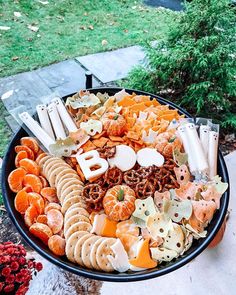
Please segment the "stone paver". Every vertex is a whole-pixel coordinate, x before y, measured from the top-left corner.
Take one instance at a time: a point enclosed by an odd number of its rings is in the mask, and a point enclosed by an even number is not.
[[[214,249],[207,249],[190,263],[183,267],[165,276],[150,280],[141,282],[123,283],[118,284],[106,282],[103,285],[101,293],[103,295],[120,295],[133,294],[137,295],[150,294],[175,295],[197,295],[201,294],[214,295],[236,295],[236,289],[235,281],[236,273],[236,264],[235,266],[234,261],[236,246],[236,228],[235,224],[236,216],[236,168],[236,151],[224,157],[225,159],[230,177],[231,188],[230,189],[230,203],[229,207],[230,211],[230,217],[227,223],[227,227],[223,241]]]
[[[125,78],[130,70],[135,66],[141,63],[145,59],[145,54],[141,46],[133,46],[129,47],[107,52],[105,52],[79,57],[76,59],[97,78],[102,82],[105,83]]]

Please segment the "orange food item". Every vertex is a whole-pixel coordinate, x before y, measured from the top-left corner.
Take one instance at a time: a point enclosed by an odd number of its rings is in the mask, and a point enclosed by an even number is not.
[[[63,216],[61,212],[59,210],[55,209],[50,209],[52,210],[47,211],[48,226],[49,226],[53,233],[54,234],[60,232],[63,226]]]
[[[118,106],[126,107],[131,106],[135,104],[136,104],[136,103],[133,98],[126,96],[124,97],[118,102]]]
[[[42,188],[42,184],[40,178],[37,176],[32,174],[28,174],[24,176],[23,183],[24,186],[29,187],[31,188],[33,192],[40,193],[40,192]]]
[[[25,212],[24,217],[25,224],[29,227],[36,222],[36,220],[39,214],[35,206],[31,205],[32,206],[29,206]]]
[[[124,247],[128,254],[131,254],[129,255],[133,256],[131,252],[132,250],[132,246],[139,241],[139,238],[136,236],[128,234],[123,234],[119,236],[119,238],[121,241]]]
[[[119,238],[121,235],[126,234],[132,235],[138,237],[139,235],[139,228],[133,221],[129,219],[129,220],[122,221],[117,224],[116,236]]]
[[[137,257],[133,259],[129,260],[130,264],[131,264],[137,267],[144,268],[153,268],[157,266],[157,262],[153,261],[151,257],[149,247],[149,239],[145,239],[139,249]]]
[[[104,197],[103,201],[103,205],[106,215],[112,220],[116,221],[125,220],[129,218],[135,209],[135,207],[134,203],[136,198],[135,196],[135,192],[129,187],[125,185],[116,185],[107,191],[106,195]]]
[[[27,209],[28,208],[30,204],[29,203],[29,199],[27,191],[23,188],[23,189],[19,191],[16,195],[16,196],[14,200],[14,204],[15,208],[19,213],[24,214]]]
[[[137,103],[132,106],[129,107],[129,111],[133,113],[139,113],[140,111],[144,111],[146,108],[146,106],[144,102],[140,102],[142,103]]]
[[[45,177],[44,177],[40,175],[39,177],[42,184],[43,188],[48,187],[49,184],[48,183]]]
[[[59,203],[58,196],[57,198],[56,188],[50,187],[46,187],[42,189],[40,193],[42,193],[40,194],[50,202],[57,203]]]
[[[84,181],[86,180],[84,175],[79,165],[76,165],[76,170],[78,175],[81,179],[82,182],[86,182]]]
[[[103,124],[103,128],[106,132],[108,136],[122,136],[126,130],[126,121],[123,116],[114,112],[107,112],[109,113],[105,113],[101,119],[101,120]]]
[[[17,168],[10,173],[8,177],[8,182],[10,189],[14,192],[19,192],[23,187],[23,180],[26,175],[26,171],[22,168]]]
[[[42,214],[43,215],[38,215],[37,220],[36,218],[36,222],[46,224],[47,225],[48,220],[46,215]]]
[[[180,140],[176,135],[171,132],[162,132],[164,133],[160,133],[156,138],[156,144],[155,148],[156,148],[158,152],[160,152],[163,156],[168,157],[172,157],[174,149],[176,149],[181,150],[182,146],[182,144]]]
[[[103,137],[102,137],[98,139],[95,139],[92,141],[95,146],[100,148],[104,147],[108,140],[107,138]]]
[[[30,226],[29,231],[34,235],[43,241],[43,243],[47,245],[48,243],[49,238],[52,236],[52,232],[50,228],[47,225],[40,223],[37,222]]]
[[[36,162],[27,158],[23,159],[19,162],[20,167],[26,170],[27,174],[33,174],[38,176],[40,171],[40,168]]]
[[[28,147],[23,145],[17,145],[19,146],[15,146],[15,152],[18,153],[21,151],[26,151],[28,155],[28,158],[32,160],[34,160],[34,154],[32,150]]]
[[[49,213],[47,212],[53,209],[55,209],[61,211],[61,206],[57,203],[49,203],[49,204],[45,206],[44,211],[45,214]]]
[[[47,153],[40,153],[42,154],[38,155],[35,161],[38,165],[39,163],[39,161],[46,156],[47,156]]]
[[[48,246],[49,248],[55,255],[60,256],[64,256],[65,254],[65,250],[66,242],[64,238],[63,238],[59,235],[54,235],[50,237],[48,241]]]
[[[85,144],[80,147],[82,148],[84,152],[87,152],[91,150],[93,150],[97,147],[91,142],[93,141],[88,140]]]
[[[116,234],[117,222],[109,219],[110,218],[105,218],[103,227],[101,231],[101,236],[106,237],[112,237],[116,238]]]
[[[23,159],[28,158],[28,153],[27,152],[22,150],[21,152],[20,150],[19,154],[18,152],[15,158],[15,166],[18,167],[19,167],[19,162]]]
[[[40,194],[33,192],[29,193],[28,192],[28,196],[30,205],[34,206],[37,209],[38,213],[38,214],[42,214],[44,211],[44,205],[45,207],[44,201]]]
[[[39,146],[37,142],[34,138],[30,137],[22,137],[20,141],[21,145],[27,146],[28,147],[36,154],[39,150]]]

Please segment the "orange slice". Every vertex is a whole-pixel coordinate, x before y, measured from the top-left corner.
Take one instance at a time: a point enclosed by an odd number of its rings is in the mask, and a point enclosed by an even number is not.
[[[38,176],[40,171],[40,168],[36,162],[30,159],[26,158],[21,160],[20,160],[19,164],[21,168],[25,169],[27,172],[27,174],[33,174]]]
[[[34,160],[34,154],[33,152],[29,147],[21,145],[17,145],[19,146],[15,146],[15,152],[18,153],[21,151],[26,151],[28,155],[28,158],[32,160]]]
[[[64,256],[65,254],[65,250],[66,242],[64,238],[63,238],[59,235],[54,235],[50,237],[48,241],[48,246],[49,248],[55,255],[60,256]]]
[[[32,192],[27,194],[29,195],[28,196],[30,205],[34,206],[37,209],[38,213],[38,214],[42,214],[44,211],[44,206],[45,206],[43,198],[38,193]]]
[[[23,187],[23,180],[26,175],[26,171],[22,168],[17,168],[10,173],[8,177],[8,182],[10,189],[14,192],[19,192]]]
[[[46,224],[47,226],[47,222],[48,220],[46,215],[42,214],[43,215],[38,215],[37,220],[36,218],[36,222]]]
[[[50,228],[46,225],[41,223],[33,223],[35,224],[31,225],[29,229],[31,233],[40,239],[47,245],[48,243],[49,238],[52,236],[52,232]]]
[[[24,189],[23,189],[19,191],[16,196],[14,200],[14,204],[15,208],[19,213],[24,214],[27,209],[28,208],[30,204],[29,203],[29,199],[27,191]]]
[[[21,145],[27,146],[28,147],[36,154],[39,150],[39,146],[37,142],[34,138],[30,137],[22,137],[20,141]]]
[[[29,206],[25,212],[24,218],[25,224],[29,227],[33,225],[31,224],[34,224],[38,216],[39,215],[37,210],[36,207],[35,207],[31,205],[32,206]]]
[[[59,210],[55,209],[52,209],[47,212],[48,225],[54,234],[59,233],[63,226],[63,216],[61,212]]]
[[[50,210],[55,209],[61,211],[61,206],[57,203],[48,203],[50,204],[46,205],[44,211],[46,215]]]
[[[22,150],[21,152],[20,150],[19,154],[18,152],[15,158],[15,166],[18,167],[19,167],[19,162],[23,159],[28,158],[28,156],[27,152]]]
[[[23,181],[23,185],[27,187],[30,187],[31,188],[33,192],[40,193],[40,192],[42,188],[42,184],[40,178],[37,176],[32,174],[28,174],[24,176]],[[20,168],[17,169],[21,169],[25,171],[24,169]]]
[[[58,196],[57,198],[56,188],[50,187],[46,187],[42,189],[40,193],[41,193],[41,195],[51,203],[59,203]]]

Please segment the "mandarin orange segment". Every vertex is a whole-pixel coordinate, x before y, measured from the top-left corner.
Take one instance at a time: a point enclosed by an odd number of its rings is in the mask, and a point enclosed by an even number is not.
[[[47,212],[48,225],[54,234],[59,233],[63,226],[63,216],[61,212],[59,210],[55,209],[52,209]]]
[[[135,236],[139,236],[139,227],[131,220],[124,220],[126,221],[119,222],[117,225],[116,236],[119,237],[124,234],[127,234]]]
[[[48,246],[49,248],[55,255],[60,256],[64,256],[65,254],[65,250],[66,242],[64,238],[63,238],[59,235],[54,235],[50,237],[48,241]]]
[[[42,214],[38,216],[36,220],[36,222],[46,224],[47,225],[48,220],[46,215]]]
[[[40,192],[42,188],[42,184],[40,178],[37,176],[32,174],[28,174],[24,176],[23,180],[23,184],[24,186],[29,187],[31,188],[33,192],[40,193]],[[21,168],[21,169],[25,171],[25,170]]]
[[[27,158],[20,160],[19,164],[21,168],[25,169],[28,175],[29,174],[33,174],[38,176],[40,171],[40,168],[36,162]]]
[[[10,189],[14,192],[19,192],[23,187],[23,180],[26,175],[26,171],[22,168],[17,168],[10,173],[8,177],[8,182]]]
[[[47,245],[48,243],[49,238],[52,236],[52,232],[50,228],[46,225],[38,222],[31,225],[29,229],[31,233],[40,239]]]
[[[19,146],[15,146],[15,152],[18,153],[21,151],[26,151],[28,155],[28,158],[32,160],[34,160],[34,154],[33,152],[29,147],[21,145],[17,145]]]
[[[34,206],[37,210],[39,214],[42,214],[44,211],[44,200],[38,193],[32,192],[27,194],[29,195],[28,196],[30,205]]]
[[[29,199],[27,191],[24,189],[20,190],[16,195],[16,196],[14,200],[14,204],[15,208],[19,213],[24,214],[27,209],[28,208],[30,204],[29,203]]]
[[[49,204],[45,206],[44,213],[47,214],[49,210],[50,211],[51,209],[55,209],[61,211],[61,206],[57,203],[49,203]]]
[[[48,187],[49,186],[48,182],[45,177],[44,177],[40,175],[39,177],[41,181],[43,188]]]
[[[41,190],[41,195],[51,203],[53,202],[54,203],[59,203],[58,196],[57,198],[56,188],[50,187],[46,187]]]
[[[20,150],[19,154],[18,152],[15,158],[15,166],[18,167],[19,167],[19,162],[23,159],[28,158],[28,156],[27,152],[22,150],[21,152]]]
[[[36,160],[35,160],[38,165],[39,163],[39,161],[43,158],[49,154],[46,153],[41,153],[41,154],[37,156]]]
[[[34,138],[30,137],[22,137],[20,141],[21,145],[23,145],[29,147],[34,153],[35,155],[39,150],[39,146],[37,142]]]
[[[36,222],[36,220],[38,216],[39,215],[37,210],[36,207],[31,205],[32,206],[29,206],[25,212],[24,217],[25,224],[29,227]]]

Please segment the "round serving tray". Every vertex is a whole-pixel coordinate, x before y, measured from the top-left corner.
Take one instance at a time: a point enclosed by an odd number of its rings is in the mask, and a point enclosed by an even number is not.
[[[167,274],[181,267],[189,262],[203,251],[213,239],[220,228],[226,215],[229,201],[229,188],[224,194],[221,199],[220,208],[215,214],[207,229],[208,233],[206,238],[195,240],[191,248],[180,257],[168,263],[162,264],[155,268],[137,272],[130,271],[125,273],[107,273],[99,271],[86,269],[68,261],[66,257],[57,257],[38,239],[30,233],[21,215],[15,210],[14,203],[15,194],[9,188],[7,180],[9,173],[15,168],[14,163],[15,153],[14,148],[19,142],[21,137],[27,135],[24,129],[20,128],[11,141],[9,145],[3,161],[2,170],[2,176],[1,180],[3,199],[8,213],[12,221],[21,235],[29,245],[45,258],[57,266],[75,274],[84,276],[93,279],[106,281],[123,282],[143,280],[149,279]],[[173,103],[166,100],[158,96],[145,92],[129,89],[125,89],[129,93],[134,92],[139,95],[150,95],[153,99],[157,99],[161,104],[168,104],[172,108],[178,109],[180,114],[183,114],[187,117],[191,117],[189,113]],[[221,152],[219,152],[218,161],[218,174],[222,177],[222,181],[229,183],[229,179],[226,165]],[[121,88],[93,88],[88,90],[93,93],[101,92],[102,93],[107,92],[110,96],[121,90]],[[65,100],[68,97],[64,97]]]

